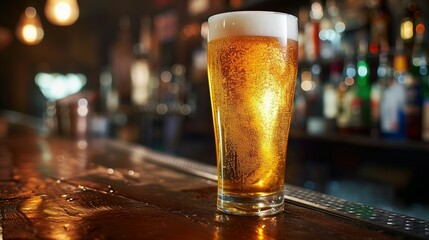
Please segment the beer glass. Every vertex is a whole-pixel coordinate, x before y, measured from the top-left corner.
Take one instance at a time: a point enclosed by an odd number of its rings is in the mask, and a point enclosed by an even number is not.
[[[222,212],[239,215],[251,215],[264,216],[276,214],[284,209],[284,201],[283,190],[287,147],[297,70],[297,17],[283,13],[259,11],[242,11],[217,14],[209,18],[208,51],[208,75],[216,146],[218,177],[218,189],[217,208]]]

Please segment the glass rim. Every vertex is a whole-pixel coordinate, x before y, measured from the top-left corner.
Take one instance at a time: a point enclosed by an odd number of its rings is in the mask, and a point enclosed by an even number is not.
[[[295,15],[288,13],[284,12],[272,11],[254,10],[239,10],[237,11],[231,11],[214,14],[208,17],[208,22],[209,22],[216,18],[224,15],[243,14],[243,15],[250,14],[265,14],[269,15],[274,14],[283,15],[296,21],[298,21],[298,19]]]

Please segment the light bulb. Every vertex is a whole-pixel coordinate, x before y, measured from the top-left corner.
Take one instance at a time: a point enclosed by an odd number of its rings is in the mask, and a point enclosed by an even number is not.
[[[79,16],[79,9],[78,4],[76,0],[47,0],[45,7],[45,14],[48,20],[55,25],[66,26],[73,24],[77,20]]]
[[[16,32],[17,38],[22,42],[29,45],[33,45],[37,44],[43,39],[44,33],[39,17],[38,17],[36,9],[32,7],[27,7],[25,11],[22,15],[17,25]]]

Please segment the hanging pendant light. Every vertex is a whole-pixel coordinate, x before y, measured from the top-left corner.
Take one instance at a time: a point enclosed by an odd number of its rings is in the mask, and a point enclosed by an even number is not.
[[[73,24],[78,19],[79,15],[79,8],[78,4],[76,0],[47,0],[45,7],[45,14],[47,19],[53,24],[63,26],[67,26]]]
[[[18,23],[16,30],[16,35],[19,40],[24,43],[28,45],[33,45],[37,44],[43,39],[44,33],[39,17],[38,17],[36,9],[32,7],[27,7],[25,11],[22,15]]]

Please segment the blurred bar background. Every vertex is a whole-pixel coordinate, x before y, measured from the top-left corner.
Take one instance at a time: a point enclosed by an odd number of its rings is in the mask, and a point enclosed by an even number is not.
[[[0,7],[0,138],[5,130],[5,120],[22,121],[40,127],[43,134],[77,138],[103,137],[151,147],[157,150],[216,165],[215,151],[206,68],[207,18],[213,14],[226,11],[245,10],[283,11],[299,16],[299,68],[288,153],[286,176],[288,183],[347,199],[429,220],[429,121],[428,22],[429,4],[426,0],[360,0],[292,1],[270,0],[152,0],[148,1],[128,0],[118,1],[28,0],[24,1],[1,1]]]

